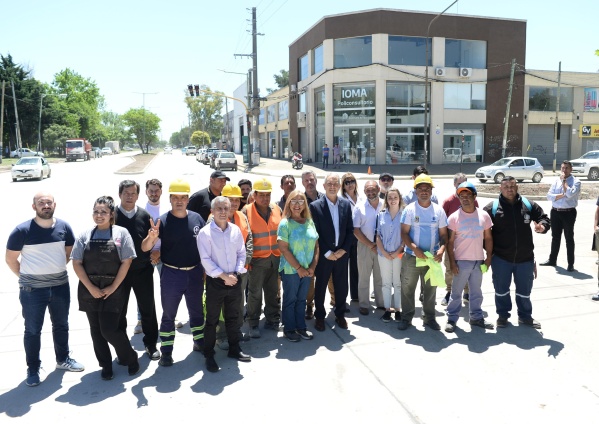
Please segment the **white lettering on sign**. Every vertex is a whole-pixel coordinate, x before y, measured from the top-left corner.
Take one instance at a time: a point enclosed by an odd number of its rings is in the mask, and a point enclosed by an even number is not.
[[[357,88],[355,89],[346,89],[341,91],[342,97],[342,98],[363,97],[367,97],[367,93],[365,88]]]

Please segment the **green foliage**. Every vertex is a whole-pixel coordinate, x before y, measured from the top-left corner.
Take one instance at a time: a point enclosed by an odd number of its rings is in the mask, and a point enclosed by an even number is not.
[[[180,148],[186,146],[190,143],[191,131],[189,127],[184,127],[178,132],[173,133],[169,141],[170,145],[176,148]]]
[[[96,83],[89,78],[85,78],[69,68],[67,68],[55,74],[52,85],[57,94],[66,94],[64,117],[64,124],[76,130],[81,137],[90,139],[97,131],[100,125],[100,111],[104,106],[104,99],[101,95]]]
[[[211,142],[210,135],[207,133],[203,131],[194,131],[191,137],[191,144],[196,145],[194,146],[200,147],[209,146]]]
[[[289,85],[289,73],[287,70],[281,69],[279,74],[277,74],[273,75],[273,77],[279,89],[280,89]]]
[[[211,92],[210,88],[202,84],[200,94],[198,97],[186,97],[185,100],[191,114],[191,128],[193,131],[200,130],[208,133],[211,139],[218,139],[221,135],[223,124],[221,112],[224,104],[224,97],[205,93],[206,91]],[[213,93],[223,95],[223,93],[217,91]]]
[[[135,139],[135,140],[142,150],[142,152],[148,153],[150,145],[158,140],[158,133],[160,129],[160,118],[152,112],[139,107],[138,109],[129,109],[126,113],[122,115],[122,119],[125,126],[130,137]]]

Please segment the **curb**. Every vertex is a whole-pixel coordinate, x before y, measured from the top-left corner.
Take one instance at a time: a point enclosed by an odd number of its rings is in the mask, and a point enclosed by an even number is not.
[[[127,175],[144,174],[147,169],[160,154],[162,154],[163,153],[158,153],[149,161],[143,169],[136,171],[122,171],[133,164],[126,165],[125,167],[124,167],[114,172],[114,174],[119,175]],[[129,157],[134,158],[138,155],[138,154]],[[141,154],[143,153],[138,153]]]

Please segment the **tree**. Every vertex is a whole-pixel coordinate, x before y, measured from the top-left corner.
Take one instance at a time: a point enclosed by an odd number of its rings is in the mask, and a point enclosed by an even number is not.
[[[194,131],[191,137],[191,143],[196,146],[199,147],[205,146],[209,146],[211,142],[210,135],[207,133],[203,131]]]
[[[102,111],[100,125],[95,134],[91,138],[92,143],[100,145],[102,141],[116,140],[123,141],[127,141],[131,140],[131,136],[127,130],[122,115],[109,111]]]
[[[272,75],[279,89],[286,87],[289,85],[289,72],[283,69],[281,69],[279,74]]]
[[[159,123],[161,121],[159,117],[150,111],[146,110],[142,107],[137,109],[130,109],[124,114],[122,116],[123,121],[128,130],[129,135],[134,138],[144,153],[148,153],[150,145],[158,140],[158,133],[160,129]]]
[[[57,150],[59,154],[64,155],[65,151],[64,152],[65,146],[64,144],[66,139],[73,138],[77,138],[77,134],[73,128],[64,125],[56,124],[51,124],[43,133],[44,143],[44,147],[51,152]]]
[[[171,136],[169,143],[172,146],[176,148],[179,147],[183,147],[189,144],[191,136],[191,132],[189,127],[184,127],[178,132],[174,132]]]
[[[100,125],[100,111],[104,106],[104,99],[101,95],[99,89],[94,81],[89,78],[85,78],[69,68],[67,68],[55,74],[52,85],[57,94],[67,94],[65,102],[66,108],[64,116],[65,125],[75,129],[80,137],[87,138],[91,138],[97,131]]]
[[[191,130],[200,130],[208,133],[211,139],[215,140],[220,137],[223,124],[221,112],[224,102],[222,97],[223,93],[216,91],[215,94],[220,94],[221,96],[206,93],[206,91],[211,92],[210,88],[202,84],[199,96],[195,97],[186,97],[185,101],[191,113]]]

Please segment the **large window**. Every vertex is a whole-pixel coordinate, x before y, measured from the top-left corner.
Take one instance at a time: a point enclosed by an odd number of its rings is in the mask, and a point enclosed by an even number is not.
[[[347,163],[358,164],[375,164],[375,110],[376,100],[374,83],[358,83],[354,84],[341,84],[333,86],[334,136],[333,144],[338,143],[341,150],[342,160]],[[333,147],[329,141],[329,147]]]
[[[529,92],[529,110],[534,111],[556,111],[557,91],[557,87],[530,87]],[[560,104],[559,108],[561,112],[571,112],[573,109],[572,104],[573,92],[573,88],[560,88]]]
[[[334,40],[334,68],[348,68],[369,65],[372,63],[372,36],[365,36],[363,37],[359,37]]]
[[[325,141],[325,92],[324,87],[314,90],[314,121],[315,127],[314,132],[315,140],[315,162],[319,162],[322,161],[322,151]]]
[[[306,54],[299,59],[299,79],[300,81],[305,79],[309,77],[310,76],[309,71],[308,59],[308,55]]]
[[[279,114],[278,118],[279,120],[283,120],[288,119],[289,111],[289,107],[288,100],[284,100],[280,102],[279,102],[278,106]]]
[[[299,96],[299,112],[307,112],[306,96],[306,92],[302,92]]]
[[[260,108],[258,122],[259,125],[264,125],[265,123],[265,110],[264,108]]]
[[[396,65],[403,65],[426,66],[426,38],[422,37],[388,36],[388,58],[389,64]],[[432,44],[429,38],[428,65],[431,66],[431,58]]]
[[[461,67],[482,69],[486,69],[487,57],[487,45],[485,41],[446,39],[445,42],[445,67]]]
[[[448,83],[444,84],[444,107],[447,109],[463,109],[482,110],[486,109],[486,84]]]
[[[276,104],[272,104],[267,107],[267,123],[272,123],[276,122],[276,109],[277,105]]]
[[[313,74],[316,74],[324,70],[323,46],[322,44],[321,44],[313,50]]]
[[[387,82],[386,105],[386,163],[398,164],[422,162],[424,155],[424,123],[425,85],[420,83]]]

